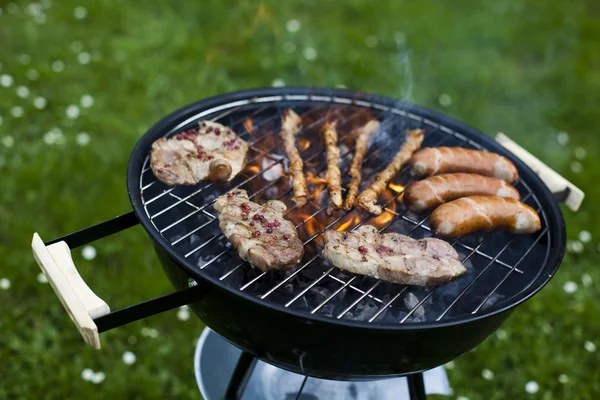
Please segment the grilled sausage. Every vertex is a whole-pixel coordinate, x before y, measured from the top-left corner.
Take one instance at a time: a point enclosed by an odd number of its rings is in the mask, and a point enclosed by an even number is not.
[[[420,181],[415,182],[408,186],[405,191],[403,200],[405,205],[412,211],[417,212],[423,212],[434,208],[446,202],[454,200],[463,197],[479,195],[505,197],[520,200],[520,194],[514,187],[502,180],[496,178],[484,176],[476,174],[456,173],[457,174],[445,174],[432,176]]]
[[[424,148],[414,154],[410,162],[411,167],[411,174],[414,176],[427,176],[448,173],[455,173],[459,172],[472,173],[477,173],[482,175],[495,177],[506,181],[512,183],[516,181],[518,177],[518,171],[512,162],[506,158],[497,154],[489,152],[468,149],[459,147],[438,147],[434,148]]]
[[[379,129],[380,125],[379,121],[375,120],[371,120],[361,128],[355,143],[355,152],[349,170],[348,175],[351,177],[351,181],[348,186],[348,190],[345,202],[343,207],[347,212],[354,206],[362,178],[362,165],[369,141],[375,132]]]
[[[517,234],[528,234],[541,230],[541,222],[537,212],[527,205],[515,199],[492,196],[472,196],[458,199],[441,205],[431,214],[430,219],[431,228],[437,236],[448,239],[456,238],[479,231],[505,230]]]
[[[285,150],[290,162],[289,168],[292,179],[293,195],[292,199],[301,209],[307,202],[308,196],[308,192],[306,184],[306,180],[303,171],[303,162],[300,156],[297,148],[295,144],[295,136],[302,127],[302,120],[292,109],[286,109],[281,117],[282,125],[280,133],[280,137],[282,138]]]
[[[370,187],[361,193],[356,200],[356,205],[361,208],[366,210],[372,214],[379,215],[383,212],[381,205],[377,204],[377,199],[380,193],[386,188],[388,184],[400,170],[402,166],[409,160],[411,156],[422,144],[424,137],[424,129],[415,129],[407,132],[405,142],[392,160],[385,169],[378,173]]]
[[[333,208],[338,209],[342,206],[342,198],[341,175],[339,165],[340,151],[337,143],[338,139],[338,135],[336,127],[336,122],[331,122],[324,125],[322,132],[326,147],[326,151],[327,167],[326,176],[328,191],[330,198],[330,202]]]

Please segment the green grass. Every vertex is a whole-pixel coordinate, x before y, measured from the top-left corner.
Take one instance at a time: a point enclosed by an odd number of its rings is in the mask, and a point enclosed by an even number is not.
[[[132,2],[44,1],[41,10],[25,2],[0,2],[0,75],[7,74],[15,81],[8,87],[0,86],[0,276],[11,281],[10,290],[0,290],[0,398],[86,398],[193,399],[199,397],[192,369],[193,347],[204,325],[195,317],[179,322],[175,310],[102,334],[102,352],[86,347],[49,286],[36,281],[39,270],[31,255],[30,242],[34,230],[47,240],[130,210],[124,181],[128,158],[138,138],[162,116],[190,102],[228,91],[269,85],[278,78],[288,85],[345,86],[411,101],[446,113],[492,135],[502,130],[586,192],[586,202],[578,214],[564,209],[570,241],[585,229],[593,236],[580,253],[569,253],[556,277],[541,293],[514,313],[499,333],[453,363],[449,375],[454,395],[477,399],[531,398],[552,399],[591,399],[600,397],[599,353],[585,350],[586,340],[600,346],[598,311],[600,209],[598,205],[600,164],[595,161],[600,149],[597,120],[600,109],[600,8],[595,1],[533,2],[522,0],[372,2],[367,0],[282,2],[276,1]],[[142,229],[137,227],[94,243],[98,256],[90,262],[74,251],[75,263],[90,286],[115,309],[171,291]],[[88,93],[95,103],[70,120],[64,111]],[[81,379],[83,368],[104,372],[107,378],[97,386]],[[63,132],[58,144],[46,145],[44,135],[55,127]],[[301,29],[294,33],[285,28],[289,19],[301,21]],[[121,361],[125,350],[138,356],[133,366]],[[526,394],[525,384],[535,380],[540,388],[536,394]],[[574,281],[579,289],[570,295],[562,289],[566,281]],[[87,131],[91,143],[80,147],[76,135]],[[83,6],[88,12],[83,20],[73,17],[75,7]],[[556,140],[558,131],[569,132],[569,141],[565,146]],[[307,60],[303,53],[308,46],[316,50],[317,59]],[[34,108],[34,99],[40,96],[48,101],[42,110]],[[26,99],[16,96],[19,85],[30,89]],[[585,159],[575,160],[578,146],[588,151]],[[157,330],[158,338],[142,335],[149,327]],[[494,372],[492,381],[482,378],[484,368]],[[568,376],[568,382],[558,382],[561,374]]]

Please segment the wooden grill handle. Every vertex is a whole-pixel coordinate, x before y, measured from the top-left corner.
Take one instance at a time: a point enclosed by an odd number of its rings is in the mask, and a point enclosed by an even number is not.
[[[97,349],[101,348],[98,329],[93,319],[111,313],[108,305],[92,291],[79,274],[73,261],[69,246],[63,241],[46,246],[38,234],[34,232],[32,243],[32,248],[34,257],[43,272],[69,315],[85,341]]]
[[[585,196],[584,192],[552,169],[512,140],[502,133],[498,133],[495,139],[497,142],[510,151],[533,170],[537,174],[553,193],[559,193],[567,190],[567,196],[565,200],[565,205],[573,211],[577,211],[580,207]]]

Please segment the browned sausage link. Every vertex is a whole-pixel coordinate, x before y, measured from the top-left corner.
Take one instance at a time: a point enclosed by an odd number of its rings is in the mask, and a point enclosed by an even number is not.
[[[504,181],[496,178],[484,176],[476,174],[457,173],[455,174],[445,174],[432,176],[420,181],[414,182],[406,188],[403,200],[405,205],[412,211],[419,212],[430,210],[446,202],[454,200],[463,197],[479,195],[505,197],[520,200],[520,195],[517,189]]]
[[[541,222],[537,212],[527,205],[515,199],[492,196],[473,196],[461,198],[441,205],[431,214],[430,219],[431,228],[438,237],[449,239],[454,239],[478,231],[504,230],[517,234],[528,234],[541,230]]]
[[[367,149],[368,143],[375,132],[379,129],[380,125],[379,121],[375,120],[371,120],[360,129],[355,145],[355,152],[349,170],[348,174],[351,178],[351,181],[348,186],[348,191],[343,208],[347,211],[351,209],[354,206],[362,178],[362,173],[361,171],[363,162]]]
[[[511,184],[518,179],[518,171],[512,162],[506,158],[497,154],[489,152],[467,149],[459,147],[438,147],[436,148],[428,148],[422,149],[414,154],[410,162],[412,168],[410,173],[414,176],[427,176],[448,173],[464,172],[467,173],[476,173],[487,176],[492,176],[506,181]]]
[[[282,126],[280,134],[283,141],[285,151],[288,156],[290,163],[290,173],[292,177],[292,184],[294,195],[291,199],[300,207],[305,205],[308,198],[308,194],[305,177],[303,171],[303,163],[295,144],[295,135],[300,130],[302,122],[300,117],[291,109],[286,109],[282,118]]]

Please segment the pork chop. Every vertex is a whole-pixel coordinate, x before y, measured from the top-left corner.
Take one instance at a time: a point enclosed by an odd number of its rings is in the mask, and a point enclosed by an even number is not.
[[[169,185],[193,185],[207,178],[213,181],[227,181],[232,179],[246,166],[248,146],[246,142],[238,137],[231,129],[215,122],[203,121],[198,124],[198,129],[180,133],[172,138],[160,138],[153,143],[150,161],[151,168],[155,176],[161,181]]]
[[[366,275],[399,284],[423,286],[439,286],[449,283],[465,273],[466,269],[459,260],[459,256],[450,244],[439,239],[427,238],[416,240],[397,233],[390,233],[380,234],[374,226],[364,225],[351,232],[344,232],[329,230],[325,232],[323,255],[328,262],[338,268],[358,274]]]
[[[275,269],[283,270],[291,268],[300,262],[304,254],[304,248],[294,224],[284,218],[287,208],[283,202],[276,200],[271,200],[262,205],[250,201],[245,190],[234,190],[217,198],[214,205],[215,210],[219,213],[219,227],[243,260],[248,262],[262,271],[267,271]]]

